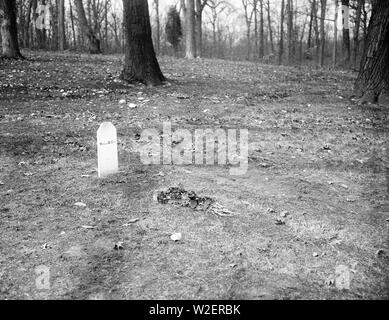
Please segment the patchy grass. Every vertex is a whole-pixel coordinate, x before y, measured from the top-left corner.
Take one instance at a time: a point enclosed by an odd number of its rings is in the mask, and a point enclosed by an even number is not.
[[[0,61],[0,221],[1,235],[0,278],[0,298],[5,299],[301,299],[368,299],[388,297],[388,192],[389,164],[387,147],[388,135],[388,109],[384,106],[355,106],[348,99],[354,78],[352,73],[275,66],[217,60],[179,60],[166,57],[160,59],[162,70],[169,80],[169,85],[151,88],[123,83],[117,80],[122,64],[120,56],[98,56],[25,52],[30,61]],[[146,166],[141,164],[137,150],[139,133],[146,128],[162,128],[162,121],[169,121],[176,128],[249,128],[249,168],[246,175],[229,176],[229,166]],[[214,199],[239,215],[231,217],[219,217],[186,208],[160,204],[152,200],[157,190],[178,185]],[[120,173],[105,179],[98,179],[96,172],[96,132],[100,123],[107,120],[113,122],[118,130]],[[349,267],[351,277],[350,290],[340,290],[336,285],[336,268],[341,265]],[[50,271],[50,290],[39,290],[36,285],[36,267],[46,265]],[[182,241],[173,242],[169,236],[175,232],[182,232]],[[284,224],[275,224],[283,211],[288,211]],[[123,250],[113,250],[114,243],[123,242]],[[140,218],[137,222],[124,225],[133,218]],[[86,207],[75,206],[75,202],[84,202]],[[137,108],[128,108],[130,102],[138,104]],[[119,104],[119,99],[126,99],[127,104]]]

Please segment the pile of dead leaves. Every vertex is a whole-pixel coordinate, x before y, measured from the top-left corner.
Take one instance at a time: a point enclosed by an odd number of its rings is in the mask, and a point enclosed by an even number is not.
[[[157,196],[157,201],[162,204],[171,204],[180,206],[185,207],[189,207],[194,210],[207,212],[215,214],[219,216],[230,216],[235,214],[219,204],[213,199],[207,196],[203,197],[199,196],[193,191],[188,191],[182,188],[178,187],[171,187],[164,191],[160,191]]]

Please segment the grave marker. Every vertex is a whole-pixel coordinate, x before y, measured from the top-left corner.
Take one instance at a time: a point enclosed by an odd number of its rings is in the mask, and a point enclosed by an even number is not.
[[[97,131],[97,139],[98,161],[98,178],[104,177],[110,174],[117,173],[118,171],[118,163],[117,140],[117,134],[115,126],[110,122],[103,122]]]

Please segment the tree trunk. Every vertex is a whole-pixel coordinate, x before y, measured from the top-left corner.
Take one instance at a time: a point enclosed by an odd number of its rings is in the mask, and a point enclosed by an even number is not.
[[[308,18],[308,14],[305,18],[302,29],[300,36],[299,43],[299,61],[300,65],[302,63],[303,51],[303,41],[305,32],[305,28],[307,23]]]
[[[260,44],[259,53],[259,57],[261,60],[264,56],[264,27],[263,10],[263,0],[259,0],[260,6]]]
[[[317,14],[318,16],[318,4],[315,0],[313,1],[314,9],[313,7],[314,13],[314,22],[315,40],[315,58],[316,62],[319,62],[319,51],[320,39],[319,32],[318,19]]]
[[[342,0],[342,15],[343,35],[343,44],[344,62],[347,67],[350,63],[350,44],[349,23],[349,0]]]
[[[196,0],[196,6],[195,19],[196,19],[195,23],[196,27],[196,50],[197,50],[196,54],[197,58],[202,56],[202,14],[204,6],[206,2],[206,0],[202,3],[202,1],[200,0]]]
[[[274,49],[273,36],[271,20],[270,7],[270,0],[268,0],[267,3],[267,13],[268,23],[269,35],[271,48],[271,52],[272,54],[274,53]]]
[[[337,36],[338,30],[337,26],[338,16],[338,0],[334,0],[335,9],[334,22],[334,35],[333,54],[333,65],[334,69],[336,67],[337,59]]]
[[[293,48],[292,50],[293,42],[293,17],[292,4],[292,0],[287,0],[287,19],[288,17],[287,24],[287,32],[288,40],[287,44],[288,56],[288,63],[289,65],[292,64],[293,58]]]
[[[362,0],[357,0],[357,5],[355,21],[355,25],[353,35],[353,40],[354,44],[353,49],[353,58],[352,56],[353,62],[353,66],[356,70],[357,66],[357,59],[359,44],[359,33],[361,16],[362,8]]]
[[[71,21],[71,25],[73,37],[73,46],[76,47],[76,38],[74,22],[74,18],[73,13],[71,0],[69,0],[70,16]]]
[[[105,46],[105,50],[108,50],[109,48],[108,30],[108,7],[109,1],[107,0],[105,2],[104,19],[104,34]]]
[[[88,23],[85,13],[83,5],[82,0],[75,0],[75,5],[77,9],[79,23],[81,30],[86,37],[88,41],[88,49],[89,53],[93,54],[97,54],[101,53],[100,45],[100,41],[96,36],[92,28]]]
[[[359,74],[355,84],[355,91],[358,97],[361,97],[360,103],[369,102],[375,103],[378,102],[380,97],[387,99],[389,94],[389,1],[372,0],[372,12],[367,33],[366,45],[363,54]]]
[[[284,27],[283,29],[284,21],[284,7],[285,5],[284,0],[282,0],[281,5],[281,9],[280,26],[280,40],[279,47],[278,60],[278,64],[282,65],[283,49],[283,41]]]
[[[58,3],[59,5],[59,0],[55,0],[55,5],[51,5],[49,8],[51,20],[50,18],[50,27],[48,31],[49,33],[48,37],[50,42],[49,48],[52,50],[58,50],[59,40],[59,22],[58,18],[59,8]],[[50,31],[52,32],[50,36]]]
[[[309,50],[312,46],[312,32],[314,16],[314,1],[316,0],[311,1],[310,19],[308,33],[307,46]]]
[[[159,10],[159,0],[154,0],[155,9],[156,17],[156,53],[159,54],[160,52],[160,27]]]
[[[40,49],[45,49],[46,45],[46,33],[44,27],[44,23],[42,26],[43,19],[38,17],[40,17],[44,16],[44,12],[42,11],[41,10],[37,0],[33,0],[32,8],[33,10],[34,27],[36,36],[36,40],[37,48]],[[44,0],[39,4],[41,5],[45,5],[45,1]]]
[[[252,20],[252,16],[254,11],[252,10],[250,14],[249,13],[248,6],[249,8],[249,1],[247,0],[242,0],[242,4],[244,8],[245,16],[246,27],[247,47],[247,55],[246,59],[249,60],[250,60],[250,51],[251,47],[250,42],[250,28]]]
[[[152,42],[150,21],[147,0],[123,0],[123,20],[125,31],[125,56],[124,67],[121,74],[121,78],[128,82],[141,82],[147,85],[157,85],[162,83],[165,79],[160,69],[155,53]]]
[[[15,0],[0,0],[0,17],[2,17],[1,26],[0,30],[2,39],[2,56],[8,58],[16,59],[23,58],[20,52],[18,41],[17,22]]]
[[[186,52],[185,57],[188,59],[193,59],[195,56],[195,40],[194,19],[194,0],[186,0],[186,14],[185,21],[186,29],[185,27],[186,35]]]
[[[321,0],[321,8],[320,35],[320,66],[322,67],[324,66],[325,46],[325,25],[326,5],[326,0]]]
[[[64,0],[59,0],[58,7],[58,22],[59,42],[59,50],[61,51],[65,50],[66,43],[65,34],[65,11]]]
[[[257,8],[257,4],[258,0],[253,0],[254,19],[254,53],[253,51],[254,60],[256,60],[258,56],[258,23]]]
[[[28,6],[26,16],[25,33],[25,47],[30,47],[30,31],[29,33],[30,27],[31,18],[32,4],[33,0],[30,0],[28,4]]]

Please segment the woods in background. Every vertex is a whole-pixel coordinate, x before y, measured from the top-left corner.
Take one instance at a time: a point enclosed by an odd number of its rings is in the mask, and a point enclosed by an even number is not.
[[[257,61],[292,65],[299,64],[338,66],[358,69],[367,35],[368,22],[371,14],[371,2],[367,0],[184,0],[151,0],[149,4],[150,19],[155,50],[158,55],[167,55],[184,56],[189,59],[199,57]],[[20,47],[36,50],[74,50],[92,53],[122,53],[124,46],[122,3],[117,0],[18,0],[14,1],[0,0],[2,4],[13,2],[17,24],[17,36]],[[4,19],[4,9],[0,19],[6,31],[9,19]],[[3,42],[8,43],[7,33],[3,31]],[[177,34],[170,32],[173,25]],[[338,33],[338,25],[342,32]]]

